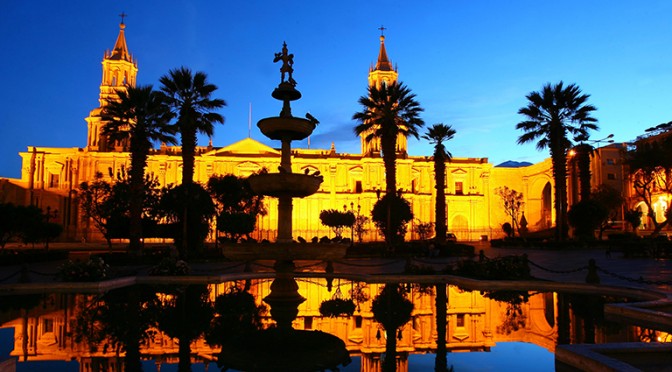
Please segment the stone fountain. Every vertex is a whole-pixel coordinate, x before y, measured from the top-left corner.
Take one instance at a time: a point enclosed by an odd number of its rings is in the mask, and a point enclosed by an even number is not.
[[[248,180],[253,191],[258,194],[278,198],[278,222],[276,243],[272,245],[237,245],[225,247],[224,254],[229,258],[239,260],[270,259],[280,260],[313,259],[331,260],[341,258],[345,255],[347,247],[343,245],[332,244],[328,245],[320,244],[318,248],[313,244],[296,244],[292,236],[292,199],[307,197],[317,192],[324,178],[318,172],[310,173],[294,173],[292,167],[291,142],[307,138],[314,130],[319,121],[307,112],[305,118],[293,117],[291,110],[291,102],[301,98],[301,94],[296,88],[296,82],[293,77],[293,63],[294,55],[288,52],[286,43],[283,43],[282,51],[275,54],[274,62],[282,62],[280,84],[272,91],[272,97],[283,102],[279,116],[263,118],[256,124],[267,138],[281,141],[281,161],[276,172],[269,172],[251,175]]]
[[[271,95],[284,103],[279,116],[261,119],[257,124],[263,134],[268,138],[281,141],[281,162],[277,173],[260,174],[249,177],[249,181],[253,191],[260,194],[279,198],[278,215],[278,228],[277,243],[293,243],[292,232],[292,198],[309,196],[316,192],[324,179],[318,174],[299,174],[293,173],[291,161],[291,142],[307,138],[314,130],[318,121],[309,114],[304,118],[293,117],[290,102],[301,98],[301,94],[296,88],[296,82],[293,78],[293,54],[289,54],[285,42],[281,52],[275,54],[274,62],[282,61],[281,74],[281,82]]]

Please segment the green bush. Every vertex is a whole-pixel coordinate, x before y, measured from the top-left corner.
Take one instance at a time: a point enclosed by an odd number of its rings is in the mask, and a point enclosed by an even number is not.
[[[472,278],[488,280],[518,280],[531,279],[530,269],[526,256],[506,256],[493,259],[487,259],[480,261],[465,260],[459,262],[455,270],[455,274]]]
[[[66,282],[94,282],[108,279],[110,275],[110,267],[99,257],[93,257],[86,261],[74,261],[69,260],[59,267],[57,275],[58,280]]]
[[[168,257],[161,260],[159,264],[153,267],[149,270],[149,274],[155,276],[177,276],[188,275],[191,270],[187,262],[173,258]]]

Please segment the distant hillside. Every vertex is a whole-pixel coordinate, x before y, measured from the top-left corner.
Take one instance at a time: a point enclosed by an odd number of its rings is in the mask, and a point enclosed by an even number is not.
[[[533,164],[529,162],[520,162],[509,160],[495,166],[500,167],[515,168],[528,166]]]

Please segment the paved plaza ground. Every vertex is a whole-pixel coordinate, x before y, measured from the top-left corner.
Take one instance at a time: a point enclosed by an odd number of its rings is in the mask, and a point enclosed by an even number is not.
[[[595,259],[601,284],[656,289],[672,293],[672,259],[638,258],[626,258],[619,252],[608,254],[603,250],[578,249],[560,250],[549,250],[518,248],[492,248],[488,242],[474,242],[475,252],[482,251],[489,258],[512,255],[521,255],[526,254],[529,260],[532,274],[535,278],[561,282],[585,282],[589,259]],[[359,258],[357,259],[344,259],[333,262],[335,273],[380,274],[392,274],[403,273],[408,259],[386,258]],[[244,272],[245,267],[244,263],[222,261],[204,262],[190,262],[193,275],[219,275]],[[27,266],[30,282],[53,282],[57,269],[64,261],[32,263]],[[0,266],[0,286],[18,282],[22,265]],[[440,269],[456,259],[451,257],[439,257],[435,258],[417,257],[410,262]],[[323,271],[325,264],[318,261],[296,261],[297,271]],[[255,271],[271,271],[272,261],[257,261],[250,267]],[[143,275],[150,266],[140,265],[123,268],[126,272]],[[90,243],[83,247],[88,251],[106,251],[103,245]],[[72,244],[52,243],[49,249],[63,249],[72,247]]]

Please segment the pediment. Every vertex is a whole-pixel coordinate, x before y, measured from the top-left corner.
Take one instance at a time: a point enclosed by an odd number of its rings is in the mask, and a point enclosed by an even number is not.
[[[454,175],[463,175],[468,173],[467,171],[461,168],[458,168],[450,172]]]
[[[216,156],[239,155],[280,155],[280,151],[255,140],[251,138],[246,138],[227,146],[217,149],[203,155],[206,156]]]

